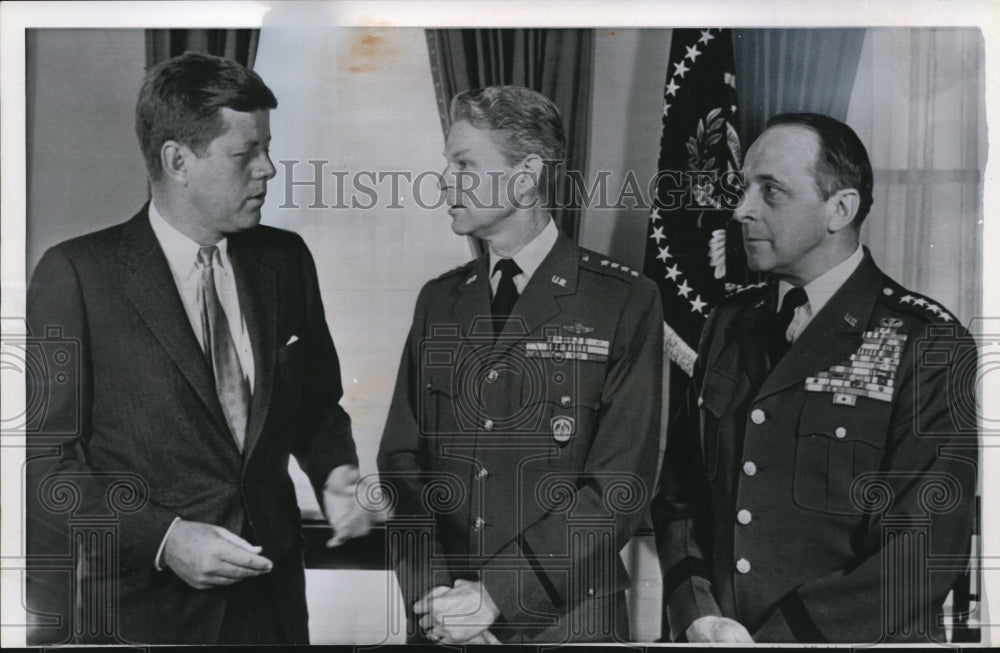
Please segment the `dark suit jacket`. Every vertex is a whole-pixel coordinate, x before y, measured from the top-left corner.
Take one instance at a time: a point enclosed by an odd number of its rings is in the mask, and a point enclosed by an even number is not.
[[[776,283],[753,288],[728,299],[712,313],[703,332],[690,400],[669,431],[659,494],[652,505],[672,639],[678,639],[696,617],[721,614],[743,623],[758,642],[857,642],[944,640],[938,620],[945,595],[968,561],[976,484],[976,420],[968,373],[975,364],[975,345],[955,318],[929,300],[906,290],[877,269],[868,251],[858,269],[816,315],[773,369],[766,353],[776,304]]]
[[[493,339],[487,255],[426,284],[419,296],[378,458],[381,478],[397,501],[388,542],[407,608],[434,585],[451,585],[456,578],[480,579],[503,615],[494,632],[502,639],[516,642],[609,641],[627,634],[627,617],[620,594],[630,582],[617,554],[636,529],[652,492],[658,442],[662,367],[662,313],[656,286],[636,271],[575,246],[562,234],[532,277],[497,339]],[[573,352],[587,355],[580,360],[561,356]]]
[[[64,343],[72,358],[69,382],[54,374],[43,375],[41,392],[49,398],[44,422],[30,438],[28,536],[31,554],[69,555],[69,535],[85,515],[109,515],[116,531],[117,564],[87,563],[87,572],[117,592],[117,627],[96,637],[143,643],[210,643],[216,640],[231,589],[194,590],[168,570],[156,572],[153,559],[169,525],[175,517],[218,525],[251,538],[276,565],[269,578],[286,641],[307,641],[300,516],[287,468],[290,454],[295,455],[319,495],[329,472],[338,465],[357,462],[348,416],[338,403],[342,395],[338,359],[326,325],[313,260],[299,235],[263,226],[229,236],[229,252],[254,355],[255,379],[243,455],[237,449],[221,411],[208,365],[191,327],[167,263],[143,209],[127,223],[62,243],[48,251],[37,266],[28,294],[28,317],[33,336]],[[33,609],[65,611],[70,589],[54,574],[39,573],[29,591]],[[58,491],[68,483],[76,488],[76,505],[64,494]],[[136,496],[122,495],[122,482],[137,487]]]

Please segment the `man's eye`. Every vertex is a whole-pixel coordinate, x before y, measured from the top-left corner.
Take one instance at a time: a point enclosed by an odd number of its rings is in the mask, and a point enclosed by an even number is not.
[[[765,197],[772,198],[776,197],[780,193],[780,189],[770,184],[765,184],[763,188],[763,192]]]

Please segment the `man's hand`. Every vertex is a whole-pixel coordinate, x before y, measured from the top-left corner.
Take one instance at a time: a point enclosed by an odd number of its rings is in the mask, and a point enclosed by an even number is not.
[[[414,612],[423,615],[418,623],[430,641],[449,644],[459,644],[468,643],[475,638],[487,638],[488,629],[499,616],[500,612],[482,583],[458,579],[452,589],[442,586],[435,587],[414,604]],[[487,641],[491,643],[496,639],[489,633]]]
[[[697,619],[689,625],[685,632],[689,643],[753,643],[752,637],[743,625],[736,621],[728,618],[716,616],[705,616]]]
[[[325,544],[329,548],[337,547],[350,539],[366,535],[371,529],[375,517],[357,501],[356,494],[360,475],[356,465],[342,465],[331,471],[324,488],[323,501],[325,515],[335,535]]]
[[[271,560],[259,555],[261,547],[252,545],[237,535],[219,526],[198,522],[179,520],[173,526],[164,545],[162,560],[164,565],[168,567],[185,582],[196,589],[203,589],[232,584],[244,579],[270,572],[273,566]]]

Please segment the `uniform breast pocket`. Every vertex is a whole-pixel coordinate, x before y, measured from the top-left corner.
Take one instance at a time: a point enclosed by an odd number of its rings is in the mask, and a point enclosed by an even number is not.
[[[540,368],[541,383],[534,382],[522,384],[521,400],[526,400],[524,413],[526,430],[540,442],[552,446],[548,461],[550,467],[563,470],[576,470],[582,468],[593,443],[596,432],[604,374],[604,364],[582,361],[565,361],[561,363],[546,361]]]
[[[701,442],[706,476],[710,481],[715,478],[718,466],[720,439],[721,418],[731,399],[735,384],[734,380],[723,374],[709,370],[706,374],[698,401],[700,416]]]
[[[822,393],[807,398],[800,416],[796,440],[794,479],[794,500],[800,507],[840,515],[853,515],[862,513],[860,502],[855,499],[860,489],[853,486],[862,473],[878,471],[882,457],[891,409],[890,404],[859,397],[856,406],[832,405],[830,394]]]

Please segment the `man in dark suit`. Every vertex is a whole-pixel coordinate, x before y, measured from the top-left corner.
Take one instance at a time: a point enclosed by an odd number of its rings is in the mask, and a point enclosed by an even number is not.
[[[444,178],[454,233],[482,238],[489,248],[483,256],[426,284],[419,295],[379,453],[380,476],[397,502],[388,541],[410,620],[409,640],[454,643],[610,641],[627,639],[628,625],[624,593],[629,580],[618,554],[637,526],[650,497],[656,462],[661,381],[662,313],[655,285],[635,270],[577,246],[560,233],[538,198],[545,197],[544,164],[562,161],[566,143],[558,111],[545,96],[520,87],[493,87],[458,95],[452,102]]]
[[[34,335],[56,330],[62,339],[74,342],[71,380],[43,378],[49,401],[45,427],[29,439],[27,535],[31,557],[67,555],[78,516],[115,514],[115,543],[104,555],[79,560],[72,589],[66,576],[39,570],[28,580],[29,609],[68,620],[71,609],[100,610],[80,588],[93,587],[107,599],[108,623],[72,623],[77,639],[143,643],[308,643],[300,515],[288,469],[290,453],[305,470],[339,540],[364,532],[368,523],[349,499],[358,464],[348,416],[339,405],[342,389],[338,360],[326,323],[313,259],[298,235],[258,225],[267,182],[276,172],[269,158],[269,112],[278,102],[259,76],[233,61],[188,53],[154,67],[145,78],[136,106],[136,128],[149,173],[152,200],[127,222],[59,244],[48,251],[37,265],[28,293],[28,319]],[[34,635],[42,642],[68,637],[64,630],[38,627]]]
[[[873,174],[864,145],[846,124],[817,114],[787,114],[774,117],[745,156],[745,199],[734,215],[742,224],[750,268],[770,274],[771,281],[739,292],[722,303],[709,317],[702,336],[689,403],[670,427],[659,493],[652,503],[671,639],[695,642],[826,642],[943,641],[942,602],[968,562],[976,490],[977,442],[973,387],[977,348],[954,317],[934,301],[904,289],[877,268],[869,251],[859,244],[859,230],[872,202]]]

